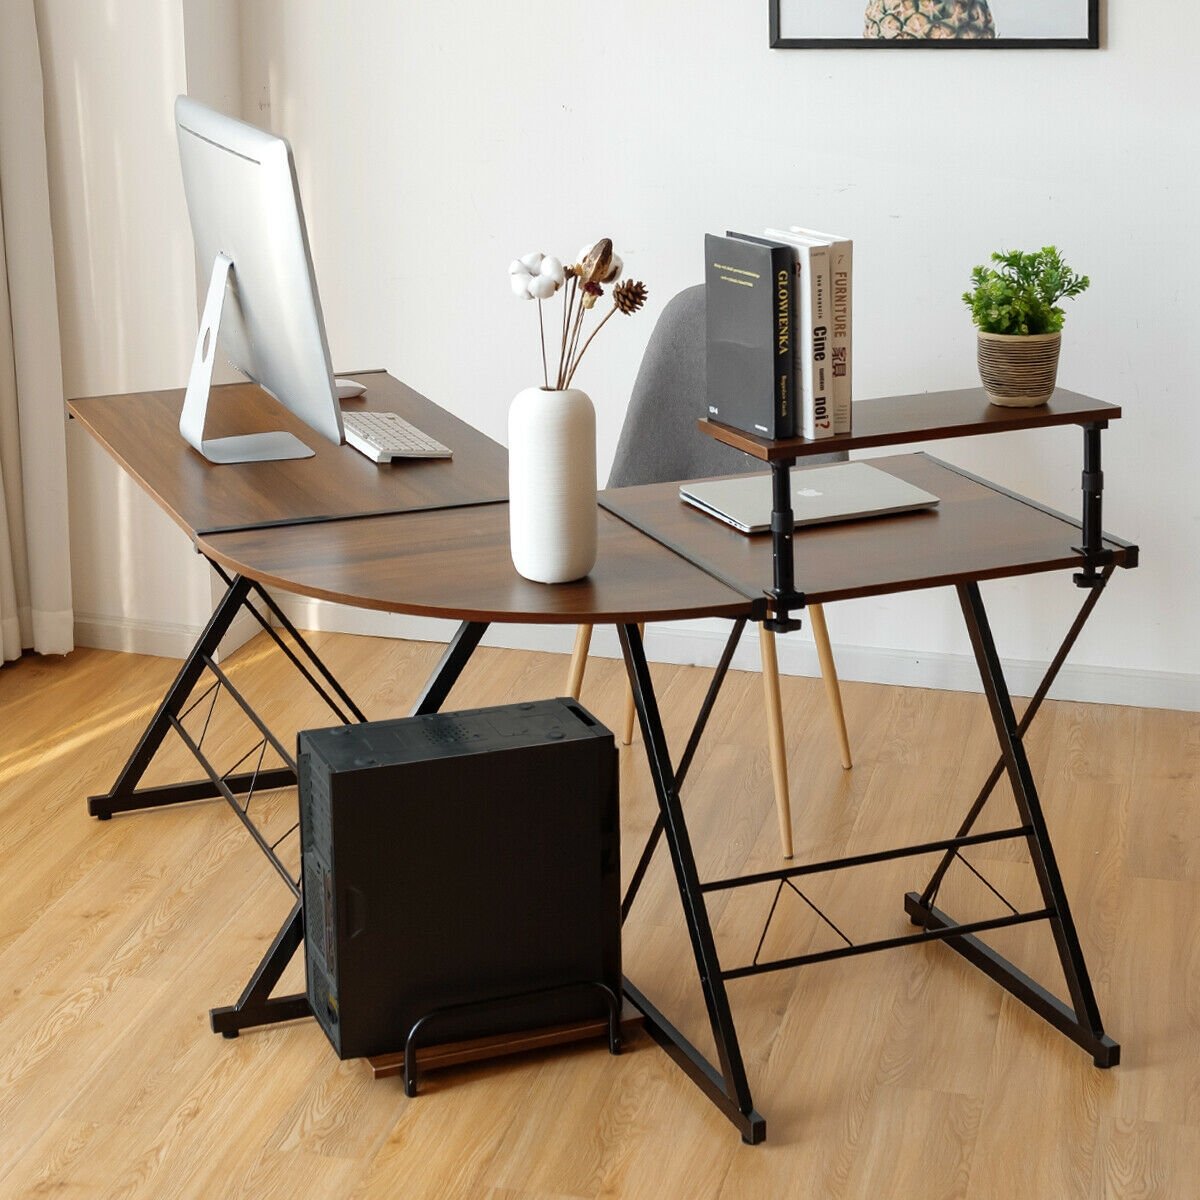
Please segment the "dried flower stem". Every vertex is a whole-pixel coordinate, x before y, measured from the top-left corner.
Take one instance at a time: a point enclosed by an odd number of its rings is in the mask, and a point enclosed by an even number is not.
[[[539,329],[543,367],[544,385],[548,391],[549,386],[548,381],[548,368],[546,354],[545,334],[543,312],[543,302],[539,298],[538,305]]]
[[[577,279],[572,275],[565,292],[559,363],[556,381],[556,390],[562,390],[564,386],[564,369],[567,362],[567,355],[568,333],[575,294],[577,287]]]
[[[571,337],[569,351],[564,369],[564,388],[570,386],[570,378],[574,372],[574,365],[576,361],[576,352],[586,311],[581,302],[577,310]]]
[[[574,374],[592,341],[617,310],[618,306],[615,302],[612,307],[595,328],[584,343],[582,348],[575,356],[566,383],[566,387],[570,387]]]

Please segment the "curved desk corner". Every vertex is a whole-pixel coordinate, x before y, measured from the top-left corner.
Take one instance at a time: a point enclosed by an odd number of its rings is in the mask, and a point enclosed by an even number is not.
[[[714,616],[735,618],[756,616],[765,600],[734,589],[604,510],[599,511],[599,549],[596,565],[586,579],[550,586],[519,577],[509,558],[508,504],[499,503],[313,524],[238,531],[201,536],[197,546],[203,554],[234,573],[286,591],[356,607],[475,622],[627,624]]]

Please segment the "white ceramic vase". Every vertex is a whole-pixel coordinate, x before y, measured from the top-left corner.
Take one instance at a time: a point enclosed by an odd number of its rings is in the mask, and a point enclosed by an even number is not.
[[[535,387],[519,392],[510,405],[508,426],[510,550],[515,569],[525,578],[542,583],[561,583],[585,577],[595,563],[597,548],[595,413],[590,397],[579,389],[553,390]]]

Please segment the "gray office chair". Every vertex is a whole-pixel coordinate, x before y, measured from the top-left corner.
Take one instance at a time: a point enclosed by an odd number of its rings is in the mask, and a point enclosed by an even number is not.
[[[761,463],[702,434],[696,427],[706,392],[705,369],[705,288],[697,285],[680,292],[666,306],[653,331],[636,379],[607,487],[621,487],[763,470]],[[759,634],[774,788],[784,856],[792,857],[789,791],[774,633],[760,626]],[[851,757],[835,666],[821,605],[807,607],[840,749],[843,767],[851,767]],[[573,698],[579,698],[593,627],[579,626],[566,689]],[[631,693],[627,698],[623,742],[631,742],[634,711]],[[805,459],[805,464],[846,459],[845,452]]]

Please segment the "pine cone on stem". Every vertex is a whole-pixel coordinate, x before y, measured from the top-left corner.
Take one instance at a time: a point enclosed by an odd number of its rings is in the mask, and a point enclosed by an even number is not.
[[[648,290],[642,281],[627,280],[617,285],[613,291],[613,299],[616,307],[623,315],[631,315],[642,308],[648,298]]]

